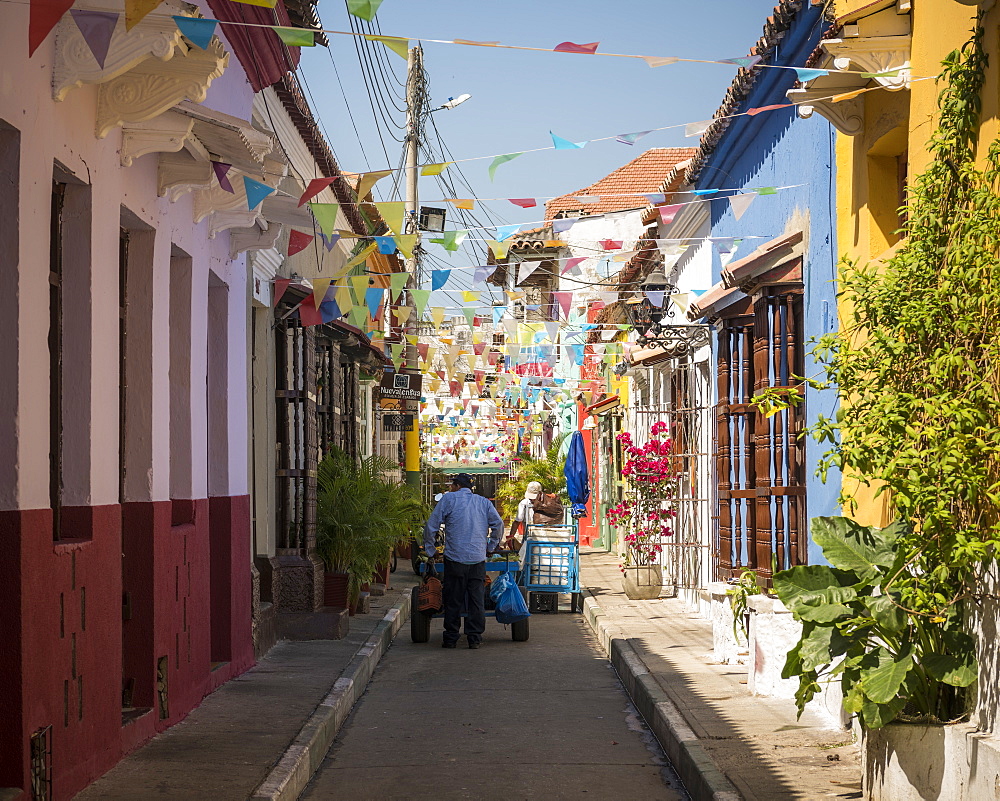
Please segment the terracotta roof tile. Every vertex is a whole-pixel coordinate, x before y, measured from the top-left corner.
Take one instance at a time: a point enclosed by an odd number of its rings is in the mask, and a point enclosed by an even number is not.
[[[694,148],[654,148],[646,151],[631,161],[587,187],[550,200],[546,204],[546,221],[552,220],[559,212],[580,211],[584,215],[596,215],[631,209],[648,207],[649,202],[641,193],[658,193],[664,181],[677,164],[691,158],[698,151]],[[580,195],[593,195],[602,196],[597,202],[582,203],[574,199]]]

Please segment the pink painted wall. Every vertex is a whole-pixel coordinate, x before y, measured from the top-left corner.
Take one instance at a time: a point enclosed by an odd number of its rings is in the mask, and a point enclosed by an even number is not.
[[[97,90],[93,85],[72,89],[62,103],[51,100],[54,36],[27,58],[28,4],[11,4],[0,30],[0,128],[15,129],[20,138],[0,135],[0,183],[15,172],[16,185],[2,184],[0,193],[19,192],[15,210],[0,220],[0,366],[5,374],[0,444],[0,608],[0,787],[26,786],[29,735],[42,726],[53,726],[54,798],[69,798],[150,736],[184,717],[211,689],[252,664],[250,625],[250,550],[247,449],[247,285],[245,258],[230,259],[228,233],[209,240],[207,222],[194,225],[190,194],[173,203],[157,196],[157,154],[143,156],[127,169],[120,162],[121,130],[95,138]],[[48,316],[49,208],[54,161],[90,190],[79,235],[70,242],[75,268],[65,295],[64,478],[64,530],[74,541],[53,544],[49,501]],[[183,453],[171,453],[169,391],[170,338],[168,332],[171,245],[192,256],[190,441]],[[144,270],[130,269],[128,445],[124,509],[119,490],[118,240],[123,208]],[[218,460],[209,469],[207,433],[208,288],[210,270],[224,286],[225,372],[217,382],[227,419]],[[248,119],[253,95],[234,57],[227,72],[212,85],[206,105]],[[172,525],[171,459],[183,458],[189,477],[182,525]],[[121,727],[122,674],[137,676],[137,703],[154,709],[129,726]],[[170,716],[160,720],[153,691],[157,658],[169,658]],[[130,593],[133,619],[122,626],[122,591]],[[211,672],[212,651],[225,654],[229,665]],[[12,146],[17,170],[3,170]]]

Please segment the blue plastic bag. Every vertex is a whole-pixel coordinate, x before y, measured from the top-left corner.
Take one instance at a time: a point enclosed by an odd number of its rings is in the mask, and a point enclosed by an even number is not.
[[[525,619],[530,616],[526,602],[520,590],[510,577],[510,573],[501,573],[492,582],[490,588],[491,597],[494,601],[496,609],[495,613],[497,622],[504,624],[511,624]]]

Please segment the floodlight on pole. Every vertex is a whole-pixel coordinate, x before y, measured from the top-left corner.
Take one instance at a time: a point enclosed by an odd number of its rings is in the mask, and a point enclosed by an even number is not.
[[[455,97],[449,97],[448,101],[432,111],[435,111],[445,109],[452,109],[463,103],[471,98],[471,94],[465,93]]]

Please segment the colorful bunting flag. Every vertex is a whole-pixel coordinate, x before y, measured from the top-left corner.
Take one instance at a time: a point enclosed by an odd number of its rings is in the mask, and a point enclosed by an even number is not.
[[[443,162],[433,164],[423,165],[420,174],[422,176],[438,176],[449,166],[455,162]]]
[[[514,159],[523,154],[520,152],[496,156],[489,166],[488,171],[491,181],[494,181],[496,169],[501,165]]]
[[[552,294],[553,298],[557,300],[562,311],[563,319],[569,320],[569,313],[573,303],[573,292],[553,292]]]
[[[751,55],[751,56],[727,59],[719,59],[720,63],[731,63],[747,69],[751,68],[760,62],[763,58],[759,55]]]
[[[689,123],[685,125],[685,137],[699,136],[703,134],[713,122],[710,120],[703,121]]]
[[[336,228],[336,222],[340,205],[337,203],[325,203],[309,202],[309,206],[318,226],[325,235],[332,236]]]
[[[113,34],[118,22],[120,15],[115,12],[92,11],[83,9],[71,9],[70,12],[87,45],[99,66],[103,69]]]
[[[736,220],[740,219],[758,195],[755,193],[734,194],[728,198],[734,216]]]
[[[431,272],[432,286],[432,290],[438,290],[442,289],[450,278],[451,270],[434,270]]]
[[[307,29],[276,26],[272,26],[272,30],[277,34],[282,43],[287,46],[310,47],[315,46],[315,35],[313,31]]]
[[[395,253],[396,249],[396,243],[394,237],[390,236],[374,236],[373,238],[380,254],[387,255],[391,255]]]
[[[522,227],[522,224],[514,224],[512,225],[507,225],[497,226],[496,231],[496,241],[502,242],[511,237]]]
[[[643,56],[642,59],[646,62],[649,67],[654,68],[673,64],[678,62],[680,60],[675,57],[657,57]]]
[[[28,51],[29,58],[73,4],[73,0],[31,0],[29,11]],[[9,20],[7,24],[12,24]]]
[[[174,21],[183,36],[200,49],[206,50],[215,32],[218,22],[214,19],[193,18],[184,16],[172,16]]]
[[[365,297],[367,306],[371,317],[375,319],[381,306],[384,292],[383,288],[370,287],[366,290]]]
[[[836,103],[856,98],[868,90],[863,88],[857,90],[845,93],[839,94],[830,98],[831,102]]]
[[[409,40],[404,38],[390,36],[376,35],[369,35],[365,34],[364,38],[370,41],[382,42],[388,49],[405,59],[408,59]]]
[[[377,171],[362,173],[358,176],[358,183],[356,187],[356,194],[359,201],[363,201],[377,181],[391,174],[392,170]]]
[[[251,211],[259,206],[264,199],[275,191],[275,189],[267,185],[245,176],[243,177],[247,199],[248,207]]]
[[[399,235],[395,236],[396,246],[406,259],[413,259],[413,252],[417,239],[418,234],[410,234],[406,235]]]
[[[277,0],[234,0],[234,2],[263,7],[274,9],[276,6]]]
[[[586,257],[572,257],[574,258],[567,259],[560,274],[564,275],[571,270],[575,268],[584,261],[586,260]]]
[[[317,195],[324,189],[330,186],[336,178],[317,178],[311,180],[299,200],[298,205],[300,207]]]
[[[273,305],[277,306],[289,285],[290,285],[293,279],[287,278],[275,278],[273,284]]]
[[[623,241],[607,239],[598,241],[605,251],[610,250],[616,250],[622,248],[623,244]]]
[[[398,235],[403,233],[405,216],[405,202],[397,201],[395,202],[377,202],[374,204],[380,215],[392,232]]]
[[[652,132],[650,129],[646,131],[643,131],[623,134],[616,136],[616,141],[630,146],[635,144],[640,139]]]
[[[290,257],[302,251],[308,247],[315,237],[309,234],[295,230],[291,230],[289,237],[289,241],[286,255]]]
[[[408,273],[403,272],[401,273],[394,273],[390,274],[390,300],[395,302],[405,287],[409,277]],[[410,315],[410,306],[405,306],[400,309],[394,310],[395,316],[403,322]],[[402,311],[405,310],[405,315]]]
[[[332,278],[314,278],[312,281],[313,288],[312,301],[315,308],[319,309],[320,304],[324,301],[327,292],[332,282]]]
[[[457,209],[472,210],[475,208],[475,199],[460,199],[448,198],[446,201],[453,204]]]
[[[125,0],[125,27],[128,32],[146,16],[160,5],[161,0]]]
[[[301,324],[305,327],[322,324],[323,323],[322,314],[311,302],[303,301],[298,308],[299,316]]]
[[[216,161],[212,161],[212,168],[220,186],[225,191],[236,194],[228,178],[228,173],[232,166],[231,164]]]
[[[468,234],[468,230],[441,231],[441,236],[429,239],[429,242],[440,245],[450,252],[456,252]]]
[[[791,107],[793,104],[784,103],[786,104],[774,104],[762,107],[749,108],[746,113],[749,116],[754,116],[760,113],[767,111]]]
[[[320,236],[328,253],[332,251],[335,245],[341,238],[341,234],[333,234],[328,237],[326,234],[321,232]]]
[[[818,77],[829,75],[829,70],[800,67],[794,67],[798,80],[803,83],[811,81]]]
[[[533,198],[510,198],[508,201],[515,205],[525,209],[537,206],[537,201]]]
[[[554,149],[558,150],[571,149],[583,149],[588,143],[587,141],[575,143],[569,140],[563,138],[556,135],[550,130],[549,132],[552,139]]]
[[[683,204],[673,204],[659,207],[659,211],[662,224],[667,225],[673,222],[673,221]]]
[[[374,252],[377,246],[373,243],[366,246],[348,261],[341,270],[344,272],[356,266],[365,262],[372,252]]]
[[[413,301],[415,306],[418,319],[422,317],[431,292],[430,290],[418,289],[410,289],[409,294]]]
[[[437,307],[432,307],[431,312],[432,319],[437,326],[440,327],[443,321],[445,312],[443,307],[439,307],[435,306]]]
[[[554,52],[562,52],[594,55],[599,45],[599,41],[586,44],[579,44],[567,41],[556,45],[553,49]]]
[[[379,7],[384,0],[347,0],[348,12],[355,16],[370,22],[374,19]]]
[[[666,195],[661,193],[641,193],[648,201],[652,205],[658,205],[666,202]]]
[[[491,239],[485,241],[496,260],[504,259],[506,257],[509,247],[509,243]]]

